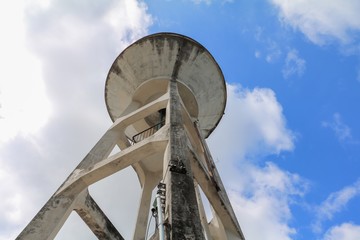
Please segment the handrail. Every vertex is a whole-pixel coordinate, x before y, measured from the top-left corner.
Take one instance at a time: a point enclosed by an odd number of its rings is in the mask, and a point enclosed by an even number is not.
[[[164,126],[165,122],[166,121],[161,121],[155,125],[148,128],[141,132],[140,132],[132,137],[132,139],[131,139],[133,143],[137,143],[154,134],[163,126]]]

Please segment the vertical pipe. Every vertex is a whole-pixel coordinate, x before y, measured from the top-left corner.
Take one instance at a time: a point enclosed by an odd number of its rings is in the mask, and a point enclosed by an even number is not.
[[[158,222],[159,236],[159,240],[165,240],[165,235],[164,226],[163,215],[162,210],[161,197],[159,193],[157,193],[156,196],[156,200],[158,216]]]

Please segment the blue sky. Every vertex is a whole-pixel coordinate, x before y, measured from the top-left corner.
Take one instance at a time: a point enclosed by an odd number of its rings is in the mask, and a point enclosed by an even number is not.
[[[103,98],[104,85],[107,72],[116,56],[132,42],[148,34],[159,32],[174,32],[186,35],[198,41],[210,51],[220,65],[228,85],[228,98],[225,116],[208,141],[246,239],[264,240],[301,239],[347,240],[360,239],[360,117],[359,109],[360,93],[360,2],[356,0],[262,0],[245,1],[227,0],[136,1],[132,0],[112,1],[81,1],[39,0],[5,2],[0,5],[0,25],[3,32],[0,61],[0,118],[0,211],[0,239],[14,239],[111,124]],[[139,192],[136,178],[130,169],[90,188],[96,200],[110,212],[110,218],[123,234],[130,240],[134,215],[129,209],[121,216],[111,210],[120,203],[128,209],[135,208]],[[91,239],[92,235],[73,213],[56,239],[73,237]],[[128,200],[121,197],[123,187],[129,193]],[[126,182],[134,183],[130,190]],[[120,186],[113,190],[114,181]]]

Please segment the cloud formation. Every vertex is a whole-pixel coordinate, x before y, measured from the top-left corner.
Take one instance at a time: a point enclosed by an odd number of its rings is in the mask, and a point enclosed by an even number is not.
[[[324,240],[356,240],[360,239],[360,226],[352,223],[344,223],[340,225],[338,225],[333,227],[327,231],[324,237]]]
[[[244,230],[247,239],[264,240],[278,239],[279,240],[290,240],[296,233],[296,229],[290,226],[292,215],[290,207],[298,198],[303,196],[307,189],[307,183],[297,175],[285,171],[281,169],[273,163],[267,162],[264,167],[257,167],[254,165],[241,165],[238,171],[242,175],[246,175],[238,180],[240,186],[230,191],[230,197],[233,202],[233,206],[237,214],[240,224]]]
[[[215,128],[214,138],[220,139],[230,149],[234,149],[233,153],[237,156],[241,158],[252,155],[273,154],[278,154],[282,151],[289,151],[293,150],[295,137],[291,130],[286,127],[286,120],[282,112],[282,107],[277,100],[274,92],[268,88],[261,88],[249,89],[234,85],[227,85],[228,96],[225,114],[221,122],[221,127]],[[234,159],[234,156],[230,155],[224,159]]]
[[[298,52],[296,49],[292,49],[287,52],[287,53],[284,66],[282,71],[284,79],[288,78],[293,75],[298,75],[296,76],[301,77],[305,71],[306,67],[306,61],[300,57],[299,56]]]
[[[308,182],[296,174],[285,171],[280,168],[273,162],[260,163],[263,157],[273,154],[277,155],[285,151],[292,151],[294,147],[294,134],[287,128],[281,105],[277,100],[275,94],[271,89],[263,88],[247,89],[240,86],[228,85],[228,93],[227,106],[224,117],[209,139],[210,148],[224,182],[226,186],[235,211],[245,236],[249,239],[260,240],[274,239],[285,240],[292,238],[296,231],[290,224],[292,217],[291,206],[307,192]],[[259,227],[263,230],[258,231]]]
[[[323,127],[331,129],[335,134],[335,135],[340,142],[349,141],[353,139],[351,131],[351,128],[343,122],[341,115],[338,113],[334,113],[333,115],[333,119],[330,121],[323,121],[321,124]]]
[[[4,40],[9,49],[4,48],[0,60],[7,68],[1,70],[1,80],[0,137],[4,141],[0,146],[0,194],[2,198],[0,209],[3,214],[0,218],[0,239],[14,239],[60,185],[71,171],[86,154],[110,125],[103,98],[104,81],[108,70],[118,53],[133,41],[145,35],[152,22],[152,17],[147,12],[146,5],[141,1],[126,0],[118,1],[107,0],[99,2],[77,1],[33,1],[4,3],[0,10],[0,17],[5,19],[0,24],[7,26]],[[102,196],[109,196],[108,192],[110,188],[101,191],[95,187],[91,190],[102,206]],[[129,201],[136,202],[139,185],[134,181],[134,191],[129,191]],[[126,182],[128,173],[114,176],[116,182]],[[130,218],[124,220],[114,219],[115,224],[122,226],[133,216],[129,213]],[[119,198],[113,196],[114,204],[118,206]],[[14,131],[5,122],[11,120]],[[71,236],[80,239],[85,238],[80,234]],[[70,239],[68,234],[62,239]],[[13,20],[14,25],[7,24]],[[127,230],[131,236],[131,231]]]
[[[25,34],[25,25],[23,21],[24,13],[23,8],[25,7],[21,1],[7,3],[3,2],[0,3],[0,26],[2,33],[2,43],[0,46],[0,63],[2,67],[0,73],[0,144],[13,138],[18,134],[27,135],[35,132],[45,125],[51,113],[51,107],[46,95],[44,82],[42,78],[42,69],[41,62],[25,46],[26,41]]]
[[[318,233],[322,232],[322,224],[324,221],[331,220],[335,214],[339,212],[345,208],[349,201],[360,194],[360,178],[356,182],[349,186],[347,186],[340,190],[336,192],[330,194],[328,198],[317,207],[316,212],[316,219],[313,225],[313,230]]]
[[[263,27],[258,27],[255,29],[255,33],[254,37],[256,41],[260,44],[259,49],[256,49],[254,53],[255,58],[260,59],[264,59],[267,63],[272,64],[270,63],[275,63],[284,58],[284,64],[282,70],[282,76],[286,79],[294,75],[300,78],[304,73],[306,69],[306,63],[305,59],[301,58],[297,49],[287,47],[283,46],[276,41],[270,38],[265,36]]]
[[[269,63],[275,63],[280,58],[282,54],[282,50],[278,43],[272,39],[268,37],[266,37],[264,33],[263,34],[264,30],[262,27],[257,27],[255,30],[255,34],[254,36],[255,40],[261,44],[263,49],[261,51],[256,49],[255,53],[255,57],[259,59],[263,57],[266,62]]]
[[[358,40],[356,33],[359,33],[360,29],[360,18],[357,16],[360,9],[360,2],[356,0],[339,1],[335,0],[320,0],[316,1],[308,0],[270,0],[271,3],[278,8],[280,20],[285,23],[300,31],[312,42],[319,45],[323,45],[335,40],[343,44],[350,44]]]

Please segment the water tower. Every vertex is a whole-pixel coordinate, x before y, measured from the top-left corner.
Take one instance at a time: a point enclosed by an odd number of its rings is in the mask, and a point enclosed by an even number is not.
[[[76,211],[93,232],[100,239],[124,239],[87,191],[90,185],[130,166],[136,171],[142,189],[133,239],[148,239],[146,234],[150,213],[156,218],[156,231],[149,239],[205,239],[232,240],[244,238],[208,148],[205,140],[216,127],[223,115],[226,102],[226,85],[220,68],[209,52],[199,43],[188,37],[172,33],[159,33],[144,37],[126,48],[116,59],[111,67],[106,80],[105,93],[106,105],[110,116],[114,123],[21,233],[17,239],[32,240],[53,239],[72,211]],[[208,199],[213,218],[208,223],[202,199],[204,195]],[[122,150],[110,155],[116,145]]]

